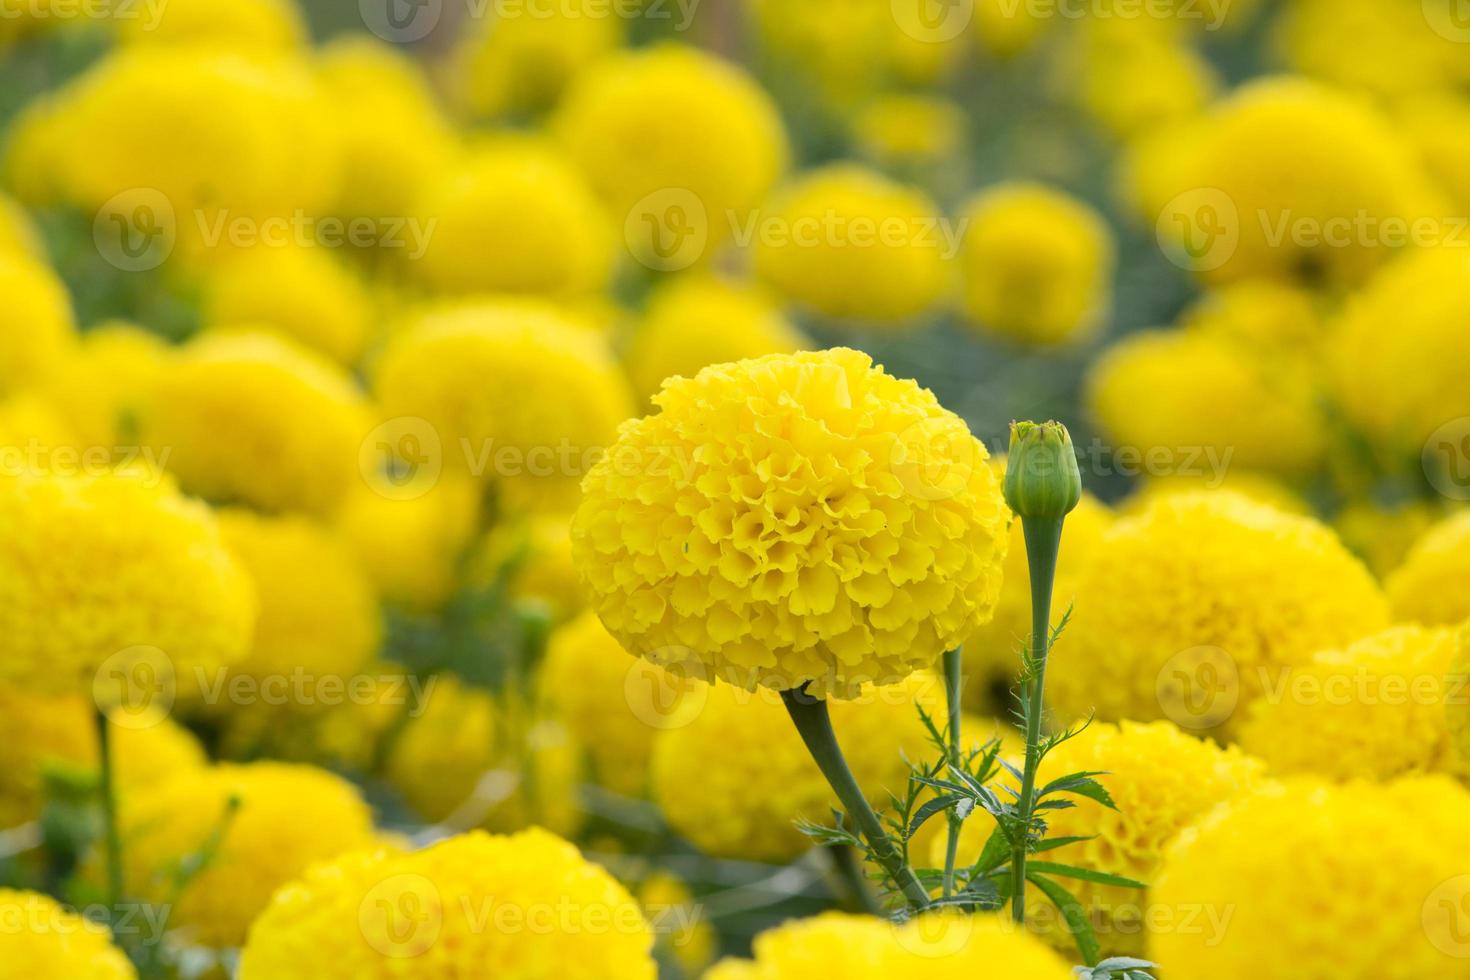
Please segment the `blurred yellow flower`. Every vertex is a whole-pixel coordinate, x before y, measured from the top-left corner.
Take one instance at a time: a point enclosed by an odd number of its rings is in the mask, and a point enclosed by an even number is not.
[[[1439,8],[1418,0],[1295,0],[1282,6],[1282,15],[1276,19],[1273,41],[1281,57],[1294,70],[1348,88],[1388,97],[1463,85],[1470,73],[1456,36],[1446,36],[1432,19],[1441,8],[1439,25],[1450,26],[1453,9],[1450,4]]]
[[[227,50],[289,50],[302,47],[307,41],[307,28],[296,0],[169,0],[153,9],[110,0],[117,8],[111,20],[115,24],[119,41],[126,44],[213,44]]]
[[[1470,511],[1462,509],[1430,527],[1414,545],[1401,565],[1386,578],[1385,586],[1395,618],[1430,626],[1455,626],[1470,618]]]
[[[55,370],[71,350],[75,341],[75,328],[70,298],[65,287],[54,272],[25,255],[0,253],[0,294],[6,298],[0,316],[0,392],[9,392],[34,384]]]
[[[106,925],[94,921],[58,903],[52,897],[36,892],[0,888],[0,980],[35,980],[42,977],[64,977],[68,980],[137,980],[136,970],[123,952],[112,944],[110,931]]]
[[[113,322],[90,328],[71,352],[50,375],[43,388],[46,397],[86,446],[121,450],[122,458],[138,447],[138,422],[149,391],[167,366],[171,348],[155,334],[128,323]]]
[[[572,558],[570,534],[571,515],[566,513],[546,513],[507,519],[494,526],[479,545],[472,560],[471,582],[484,586],[503,576],[511,596],[519,600],[538,604],[556,624],[571,619],[583,605],[580,584]]]
[[[886,167],[939,164],[961,150],[968,123],[959,105],[947,99],[932,95],[888,94],[876,98],[859,109],[852,120],[853,134],[867,157]]]
[[[418,715],[409,719],[395,735],[385,760],[384,775],[424,819],[438,823],[475,798],[483,778],[500,766],[499,710],[490,692],[464,683],[452,675],[438,674]],[[506,795],[515,788],[508,785]]]
[[[1209,60],[1186,39],[1169,33],[1137,29],[1137,20],[1091,20],[1084,22],[1074,41],[1074,53],[1060,81],[1075,93],[1076,102],[1113,137],[1125,140],[1161,125],[1186,120],[1201,110],[1215,97],[1220,82]]]
[[[1370,569],[1381,579],[1399,567],[1413,546],[1443,514],[1443,508],[1419,501],[1412,501],[1396,505],[1381,505],[1371,500],[1361,500],[1348,503],[1334,518],[1334,528],[1347,546],[1364,560]]]

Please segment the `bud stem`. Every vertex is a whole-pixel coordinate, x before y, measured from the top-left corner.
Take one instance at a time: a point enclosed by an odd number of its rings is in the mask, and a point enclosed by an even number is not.
[[[961,763],[960,757],[962,706],[962,648],[957,647],[942,654],[948,710],[948,723],[947,734],[949,766],[958,769]],[[952,806],[947,812],[948,830],[943,879],[943,897],[948,898],[953,894],[954,874],[962,822]]]
[[[117,814],[113,750],[109,719],[101,707],[94,707],[93,713],[97,736],[99,757],[99,788],[103,819],[109,911],[109,920],[118,913],[123,891],[123,864],[121,839]]]

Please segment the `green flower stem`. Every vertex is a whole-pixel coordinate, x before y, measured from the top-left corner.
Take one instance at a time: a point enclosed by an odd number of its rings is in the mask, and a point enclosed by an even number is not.
[[[101,799],[106,860],[109,910],[111,915],[116,915],[122,900],[124,875],[121,840],[117,811],[113,749],[109,721],[106,714],[99,706],[93,709],[98,742],[100,766],[100,780],[99,787]]]
[[[948,711],[948,758],[950,767],[958,768],[961,764],[960,755],[962,706],[962,649],[957,647],[942,654]],[[943,878],[943,897],[948,898],[953,894],[954,875],[962,822],[952,807],[947,811],[948,831]]]
[[[1050,615],[1055,575],[1064,518],[1023,518],[1023,534],[1027,551],[1032,601],[1032,637],[1023,695],[1027,699],[1025,760],[1018,807],[1024,829],[1021,839],[1013,846],[1012,877],[1014,892],[1012,899],[1012,917],[1018,923],[1025,922],[1025,870],[1030,823],[1035,805],[1036,778],[1040,755],[1045,675],[1051,634]]]
[[[868,884],[859,857],[851,846],[838,844],[829,848],[835,869],[851,896],[864,912],[874,915],[882,915],[883,911]]]
[[[809,752],[883,868],[897,883],[908,901],[918,910],[929,905],[929,895],[883,827],[879,818],[865,798],[843,755],[833,730],[826,700],[808,695],[804,686],[798,689],[782,691],[783,702]]]

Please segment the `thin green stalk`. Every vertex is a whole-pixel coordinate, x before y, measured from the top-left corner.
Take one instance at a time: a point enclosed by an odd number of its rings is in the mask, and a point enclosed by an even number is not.
[[[804,687],[782,692],[783,702],[809,752],[883,868],[897,884],[911,905],[920,911],[929,905],[929,895],[883,827],[881,821],[864,796],[842,753],[833,730],[826,700],[808,695]]]
[[[94,715],[99,751],[100,780],[99,785],[102,808],[104,837],[107,869],[106,874],[108,893],[109,915],[117,915],[122,898],[124,874],[121,839],[117,813],[113,751],[109,720],[106,714],[100,707],[95,707]]]
[[[949,766],[957,769],[961,764],[960,754],[962,706],[962,648],[957,647],[944,653],[943,663],[948,711],[948,724],[947,733]],[[948,898],[953,894],[954,875],[962,822],[952,806],[947,812],[948,831],[943,878],[943,897]]]
[[[1013,846],[1012,875],[1015,890],[1012,899],[1012,917],[1018,923],[1025,922],[1025,871],[1029,830],[1035,804],[1036,775],[1040,757],[1042,718],[1044,707],[1044,685],[1050,639],[1050,613],[1056,567],[1064,518],[1048,519],[1023,519],[1023,534],[1027,550],[1032,600],[1032,634],[1023,695],[1027,700],[1025,762],[1018,806],[1023,828],[1020,839]]]
[[[851,846],[838,844],[829,848],[836,871],[846,887],[863,911],[875,915],[881,915],[883,911],[867,882],[860,860]]]

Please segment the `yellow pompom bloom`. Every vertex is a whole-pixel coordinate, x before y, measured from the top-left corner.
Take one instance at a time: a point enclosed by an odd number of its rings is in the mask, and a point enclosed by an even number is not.
[[[1282,15],[1275,21],[1274,44],[1292,69],[1344,87],[1387,97],[1397,97],[1434,89],[1447,89],[1463,83],[1470,72],[1459,43],[1463,38],[1436,29],[1452,26],[1453,6],[1436,7],[1418,0],[1294,0],[1282,7]],[[1440,24],[1431,19],[1438,13]]]
[[[955,245],[935,204],[921,188],[897,183],[858,165],[838,164],[806,173],[774,196],[755,229],[754,260],[757,273],[782,296],[821,314],[879,324],[908,326],[942,300],[951,282],[950,256]]]
[[[632,399],[622,374],[603,340],[564,316],[491,301],[437,309],[419,316],[391,341],[377,364],[375,388],[385,415],[423,419],[436,431],[445,467],[467,469],[473,475],[537,489],[534,504],[549,510],[566,503],[593,458],[612,442],[617,425],[632,414]],[[528,393],[556,391],[556,398],[528,397]]]
[[[1048,676],[1048,697],[1062,718],[1084,717],[1093,708],[1103,720],[1167,718],[1196,732],[1223,729],[1288,669],[1305,664],[1315,652],[1358,639],[1388,625],[1387,603],[1369,572],[1343,548],[1331,531],[1311,518],[1289,515],[1230,492],[1163,496],[1138,515],[1118,519],[1078,576],[1076,587],[1083,606],[1056,650],[1058,668]]]
[[[1456,917],[1465,893],[1463,855],[1470,842],[1470,794],[1446,777],[1419,777],[1384,786],[1361,782],[1335,788],[1298,780],[1237,799],[1181,835],[1168,854],[1152,890],[1153,903],[1171,913],[1172,928],[1155,930],[1149,956],[1181,977],[1251,977],[1263,980],[1346,977],[1416,980],[1427,977],[1461,980],[1470,976],[1465,940]]]
[[[60,279],[49,269],[25,255],[0,253],[0,294],[6,298],[0,313],[0,392],[9,392],[35,383],[56,369],[75,344],[75,327],[70,298]]]
[[[268,904],[273,893],[311,865],[343,853],[373,846],[375,839],[371,811],[350,782],[324,771],[307,766],[263,762],[246,765],[221,765],[178,775],[144,793],[123,798],[120,813],[128,894],[149,902],[172,903],[168,925],[202,946],[224,947],[241,945],[252,922]],[[219,834],[216,853],[176,896],[180,866]],[[239,803],[231,814],[231,800]]]
[[[130,324],[115,322],[92,328],[82,335],[80,342],[48,378],[43,389],[47,399],[74,430],[84,445],[121,449],[123,457],[137,444],[139,418],[149,391],[164,370],[170,353],[168,345],[157,335]]]
[[[294,695],[298,688],[291,679],[298,673],[305,676],[305,704],[290,696],[289,710],[308,712],[320,709],[318,685],[329,679],[335,684],[353,676],[376,652],[382,637],[381,617],[374,591],[363,570],[340,540],[310,520],[297,516],[263,516],[244,509],[230,509],[220,513],[220,526],[224,541],[253,580],[260,605],[251,652],[230,670],[272,684],[291,683],[283,689]]]
[[[335,363],[286,339],[260,331],[205,333],[183,347],[158,379],[149,398],[142,427],[149,445],[170,450],[166,463],[187,489],[217,502],[242,502],[267,511],[298,510],[321,514],[331,511],[340,502],[355,474],[360,446],[370,429],[363,396],[350,376]]]
[[[299,243],[286,245],[261,245],[239,252],[204,273],[201,300],[204,323],[214,326],[248,324],[269,327],[347,366],[355,364],[368,340],[374,321],[373,301],[364,283],[328,249],[314,244]]]
[[[838,801],[797,734],[777,693],[762,688],[750,693],[722,683],[687,689],[678,708],[660,714],[670,725],[655,736],[649,776],[654,798],[672,827],[706,853],[717,857],[781,863],[794,859],[813,845],[794,825],[799,818],[825,823]],[[922,704],[933,717],[943,715],[943,683],[933,674],[924,670],[895,685],[862,687],[854,699],[829,701],[833,726],[859,784],[874,806],[886,805],[888,791],[903,792],[910,772],[902,754],[918,759],[928,750],[927,734],[914,705]]]
[[[1126,140],[1156,127],[1192,117],[1213,99],[1220,83],[1208,59],[1186,40],[1157,32],[1136,30],[1137,20],[1091,20],[1083,23],[1076,51],[1066,64],[1078,77],[1063,76],[1081,108],[1115,138]]]
[[[1320,651],[1307,663],[1274,680],[1279,688],[1254,704],[1238,735],[1242,746],[1266,760],[1274,773],[1318,775],[1333,779],[1386,779],[1443,768],[1450,754],[1450,741],[1444,718],[1446,686],[1444,678],[1456,648],[1452,631],[1404,625],[1367,637],[1344,648]]]
[[[1412,548],[1443,514],[1443,509],[1423,502],[1415,501],[1385,507],[1372,501],[1355,501],[1344,507],[1334,519],[1334,528],[1347,546],[1364,560],[1368,566],[1381,580],[1400,566]]]
[[[1430,625],[1456,626],[1470,617],[1470,511],[1462,510],[1432,526],[1409,552],[1404,562],[1386,579],[1385,587],[1396,619]]]
[[[1027,344],[1045,346],[1082,341],[1096,332],[1108,310],[1115,259],[1110,231],[1100,215],[1085,204],[1050,188],[1030,183],[1008,183],[985,190],[964,208],[961,219],[964,228],[960,254],[963,311],[978,329]]]
[[[0,474],[11,476],[27,474],[32,475],[59,471],[64,475],[75,475],[83,466],[83,457],[75,454],[79,441],[76,432],[49,401],[29,392],[9,396],[0,401]],[[106,456],[98,461],[94,455],[86,462],[106,465]]]
[[[399,731],[387,755],[384,768],[387,779],[425,819],[436,822],[446,819],[463,805],[472,801],[483,778],[500,766],[499,710],[490,692],[463,683],[452,675],[443,674],[433,677],[433,685],[418,715],[410,718]]]
[[[1347,301],[1328,347],[1336,401],[1348,420],[1397,462],[1420,455],[1431,435],[1441,426],[1467,415],[1466,389],[1470,386],[1470,332],[1464,328],[1470,305],[1470,251],[1458,246],[1413,251],[1385,268]]]
[[[343,175],[334,211],[347,217],[368,216],[391,219],[407,216],[423,182],[443,173],[456,148],[456,137],[423,73],[415,63],[390,46],[364,36],[345,35],[318,49],[315,66],[341,145]],[[406,240],[403,247],[414,252],[423,242]]]
[[[1395,246],[1408,244],[1415,221],[1443,218],[1443,204],[1401,133],[1369,104],[1319,84],[1297,78],[1265,78],[1242,86],[1201,116],[1140,142],[1131,162],[1132,195],[1174,260],[1215,283],[1261,275],[1308,276],[1317,274],[1334,283],[1355,283],[1390,256]]]
[[[573,549],[594,609],[628,651],[693,676],[717,676],[741,687],[795,688],[810,681],[813,693],[853,691],[865,680],[888,684],[930,663],[988,619],[997,601],[1009,516],[984,446],[924,388],[889,375],[859,351],[835,349],[716,365],[667,385],[654,400],[660,412],[622,426],[618,442],[587,476],[573,527]]]
[[[241,961],[240,980],[373,980],[404,976],[405,963],[423,977],[474,976],[485,972],[528,980],[654,980],[653,935],[636,902],[608,872],[584,859],[572,844],[537,827],[508,837],[475,832],[450,838],[419,851],[351,854],[314,869],[280,891],[252,930]]]
[[[685,724],[704,696],[703,685],[629,655],[589,611],[551,634],[537,680],[540,700],[547,715],[560,719],[589,754],[597,782],[625,796],[644,796],[652,744],[657,731]]]
[[[1065,980],[1073,974],[1064,960],[1012,922],[997,915],[958,916],[943,913],[927,915],[900,925],[876,917],[827,912],[813,918],[791,921],[756,937],[753,950],[754,961],[725,959],[704,975],[706,980],[799,980],[820,974],[862,980],[920,976],[951,980],[991,975],[1042,980]]]
[[[7,655],[0,662],[0,681],[46,694],[90,689],[98,670],[107,664],[109,677],[125,677],[132,665],[142,661],[171,663],[181,695],[193,691],[197,674],[239,661],[248,648],[256,604],[250,582],[223,544],[213,517],[202,503],[182,497],[153,471],[139,470],[92,477],[28,476],[0,479],[0,631],[6,637]]]
[[[885,166],[929,165],[939,163],[953,156],[959,149],[967,123],[961,108],[950,100],[928,95],[890,94],[875,99],[857,111],[852,123],[852,129],[866,156]]]
[[[7,194],[0,193],[0,255],[40,260],[45,255],[40,232],[24,209]]]
[[[700,975],[713,959],[718,949],[718,936],[687,886],[669,873],[657,872],[646,877],[637,887],[636,896],[654,930],[658,947],[672,957],[689,977]]]
[[[474,557],[471,578],[477,584],[488,584],[504,574],[510,594],[518,600],[538,603],[549,615],[553,622],[562,622],[574,616],[583,605],[580,583],[572,557],[570,533],[570,514],[531,514],[499,523],[487,534]]]
[[[428,233],[420,255],[408,256],[412,271],[430,290],[454,294],[495,292],[544,294],[568,298],[600,289],[609,281],[615,257],[616,240],[609,220],[585,179],[552,146],[532,137],[501,135],[471,149],[441,177],[427,183],[413,210]]]
[[[624,353],[624,361],[638,395],[650,399],[668,378],[678,376],[691,377],[707,365],[776,353],[790,353],[811,347],[811,343],[782,313],[777,305],[762,291],[747,284],[728,282],[712,277],[697,276],[672,280],[656,290]]]
[[[211,44],[234,50],[286,51],[302,47],[306,42],[307,30],[296,0],[166,0],[153,16],[146,16],[146,6],[131,6],[131,16],[113,16],[119,40],[126,44],[177,44],[194,43]]]
[[[338,513],[335,526],[385,601],[418,611],[434,610],[450,598],[459,583],[459,564],[476,532],[480,516],[480,487],[468,477],[447,472],[434,476],[423,470],[406,482],[396,483],[383,476],[356,483]]]
[[[641,205],[663,212],[663,194],[691,195],[703,212],[710,243],[716,244],[732,231],[731,224],[759,202],[786,166],[787,146],[782,120],[770,98],[740,67],[689,46],[663,44],[609,57],[579,75],[564,97],[552,125],[620,225]]]
[[[591,65],[619,47],[625,33],[625,21],[613,8],[594,0],[565,0],[531,14],[529,7],[512,16],[508,7],[502,14],[485,16],[461,41],[455,53],[454,82],[460,99],[474,113],[486,116],[501,116],[519,112],[537,112],[553,106],[566,87]]]
[[[1402,99],[1393,106],[1395,119],[1403,129],[1407,138],[1419,153],[1425,166],[1450,196],[1458,208],[1470,207],[1470,100],[1456,91],[1441,91],[1437,90]],[[1464,236],[1458,236],[1460,244],[1464,244]]]
[[[1090,837],[1055,853],[1056,861],[1100,872],[1118,874],[1149,884],[1155,877],[1164,852],[1178,834],[1220,803],[1252,790],[1262,780],[1265,764],[1234,747],[1224,748],[1184,732],[1166,720],[1142,724],[1125,721],[1118,725],[1097,723],[1047,754],[1038,775],[1038,784],[1076,772],[1095,772],[1117,805],[1113,810],[1089,800],[1078,800],[1075,808],[1054,811],[1047,816],[1049,837]],[[1148,891],[1072,880],[1068,885],[1084,906],[1106,955],[1144,955],[1151,906]],[[1064,922],[1039,892],[1030,890],[1036,904],[1028,903],[1028,925],[1062,949],[1072,949],[1072,940]],[[962,826],[960,863],[976,860],[993,825],[988,821],[966,821]],[[931,844],[931,865],[943,867],[945,841],[942,836]]]
[[[1162,454],[1168,463],[1181,464],[1189,456],[1204,453],[1220,464],[1293,475],[1310,473],[1320,466],[1328,449],[1328,426],[1316,396],[1312,363],[1287,353],[1272,354],[1218,333],[1184,330],[1151,330],[1132,333],[1106,351],[1090,368],[1085,399],[1094,418],[1113,443],[1139,453],[1146,465],[1152,454]],[[1251,412],[1239,411],[1240,405],[1251,405]]]
[[[53,767],[93,771],[97,765],[96,732],[91,703],[75,695],[56,697],[37,695],[11,686],[0,686],[0,783],[0,828],[12,828],[40,817],[45,799],[45,772]],[[207,759],[197,740],[185,729],[166,718],[144,725],[113,725],[111,732],[113,757],[119,793],[146,792],[149,787],[179,771],[202,767]]]
[[[1314,509],[1302,496],[1275,477],[1251,471],[1226,466],[1225,461],[1218,459],[1204,461],[1191,472],[1167,472],[1145,477],[1140,486],[1119,505],[1120,512],[1130,514],[1142,513],[1159,498],[1170,495],[1209,492],[1230,492],[1287,513],[1315,517]],[[1219,467],[1211,472],[1211,463]]]
[[[1309,346],[1319,343],[1327,333],[1319,299],[1312,291],[1285,281],[1269,279],[1244,279],[1214,288],[1182,315],[1181,322],[1186,329],[1204,333],[1215,333],[1253,344],[1269,347]]]
[[[0,889],[0,980],[36,980],[43,977],[66,978],[70,980],[136,980],[137,973],[125,954],[113,945],[108,927],[67,909],[49,896],[36,892]]]

